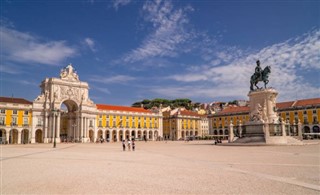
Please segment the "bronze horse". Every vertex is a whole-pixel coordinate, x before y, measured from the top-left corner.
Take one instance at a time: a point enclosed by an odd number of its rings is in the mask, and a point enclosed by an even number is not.
[[[266,66],[262,72],[261,70],[261,73],[260,78],[257,74],[253,74],[251,77],[250,82],[251,86],[250,84],[250,90],[252,91],[254,90],[254,86],[258,89],[262,89],[258,87],[257,84],[259,81],[263,81],[264,83],[265,89],[268,82],[269,82],[268,78],[270,73],[271,73],[271,66]]]

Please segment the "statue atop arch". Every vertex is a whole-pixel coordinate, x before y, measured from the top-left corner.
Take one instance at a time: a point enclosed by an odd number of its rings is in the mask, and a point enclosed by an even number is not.
[[[71,63],[70,64],[65,67],[66,68],[61,69],[60,76],[61,79],[64,80],[75,81],[79,81],[79,78],[76,72]]]

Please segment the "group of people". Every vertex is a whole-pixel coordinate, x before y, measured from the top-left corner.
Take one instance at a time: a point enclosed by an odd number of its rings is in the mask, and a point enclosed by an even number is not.
[[[135,151],[135,142],[133,139],[132,142],[129,138],[126,142],[126,140],[122,140],[122,143],[123,151],[126,151],[126,144],[129,152],[130,151],[132,147],[132,151]]]

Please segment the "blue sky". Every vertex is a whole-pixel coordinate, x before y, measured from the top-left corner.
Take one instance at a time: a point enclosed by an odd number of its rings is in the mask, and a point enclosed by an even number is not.
[[[94,0],[88,1],[13,1],[8,0],[1,3],[1,96],[12,96],[34,100],[40,93],[39,83],[47,77],[59,77],[60,70],[71,62],[77,70],[80,80],[88,82],[90,87],[89,96],[96,103],[128,105],[144,99],[163,98],[171,99],[180,98],[189,98],[195,102],[229,101],[237,99],[248,99],[250,77],[254,71],[256,59],[260,59],[262,68],[270,64],[272,69],[269,86],[279,90],[278,101],[319,97],[320,84],[320,5],[319,1],[168,1],[133,1],[129,0],[99,1]]]

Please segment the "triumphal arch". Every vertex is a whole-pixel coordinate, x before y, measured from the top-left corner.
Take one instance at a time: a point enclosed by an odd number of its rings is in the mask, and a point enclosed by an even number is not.
[[[71,64],[62,69],[60,74],[60,78],[46,78],[41,84],[41,95],[38,96],[33,103],[33,116],[34,124],[40,124],[39,129],[45,135],[42,135],[44,143],[53,142],[55,137],[57,143],[64,141],[70,141],[89,142],[89,121],[94,121],[96,118],[96,105],[89,99],[89,87],[87,82],[83,82],[79,80],[79,77]],[[37,135],[37,131],[36,129],[32,142],[36,142]]]

